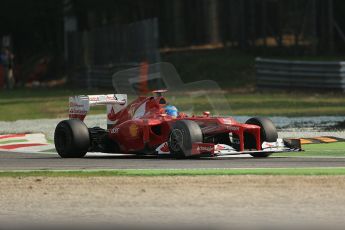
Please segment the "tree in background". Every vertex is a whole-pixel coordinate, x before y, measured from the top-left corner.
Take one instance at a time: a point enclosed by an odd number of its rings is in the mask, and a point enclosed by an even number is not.
[[[329,54],[345,51],[345,23],[343,16],[345,9],[345,2],[340,0],[209,0],[100,0],[70,0],[73,13],[77,20],[77,29],[82,31],[107,25],[119,25],[150,18],[158,18],[160,43],[160,47],[188,47],[194,45],[215,44],[226,47],[234,47],[247,50],[251,49],[257,51],[258,47],[267,51],[272,47],[277,54]],[[16,60],[25,71],[39,56],[46,55],[52,57],[57,66],[62,66],[64,47],[64,33],[63,29],[65,13],[64,6],[66,0],[37,0],[33,1],[21,0],[3,0],[1,4],[2,12],[0,18],[0,36],[9,34],[13,37],[14,50]]]

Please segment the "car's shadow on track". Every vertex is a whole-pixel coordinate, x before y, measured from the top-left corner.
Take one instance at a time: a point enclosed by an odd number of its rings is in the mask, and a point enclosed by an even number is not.
[[[82,158],[62,158],[57,154],[49,154],[49,155],[34,153],[7,153],[9,152],[1,154],[3,155],[0,158],[4,159],[7,158],[23,159],[42,160],[65,160],[69,161],[80,160],[86,160],[84,161],[93,160],[97,161],[100,160],[143,160],[166,161],[186,162],[197,161],[236,161],[240,160],[257,161],[268,161],[277,159],[290,158],[292,157],[280,157],[282,156],[277,157],[271,156],[267,158],[256,158],[249,156],[238,156],[206,157],[191,157],[187,158],[177,159],[172,156],[164,155],[152,155],[120,154],[103,154],[97,155],[97,153],[93,153]]]
[[[96,159],[94,160],[101,159],[110,159],[117,160],[115,159],[128,160],[136,159],[147,160],[154,160],[152,159],[159,161],[159,160],[180,161],[204,161],[225,160],[232,160],[230,161],[243,160],[245,159],[250,160],[260,160],[277,159],[277,157],[260,158],[248,157],[198,157],[194,157],[179,159],[177,159],[171,156],[167,156],[147,155],[113,155],[109,154],[109,156],[103,156],[105,155],[99,156],[94,156],[96,155],[90,156],[85,156],[84,159]],[[286,158],[284,157],[278,157],[281,158]]]

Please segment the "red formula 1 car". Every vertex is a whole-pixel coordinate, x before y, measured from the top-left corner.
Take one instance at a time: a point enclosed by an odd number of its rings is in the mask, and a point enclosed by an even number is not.
[[[250,154],[255,157],[266,157],[275,152],[297,151],[301,150],[300,140],[278,139],[277,131],[270,119],[257,117],[249,119],[246,123],[239,123],[231,117],[212,117],[209,112],[205,112],[200,116],[188,116],[183,113],[179,113],[174,116],[167,114],[165,110],[167,103],[162,90],[156,90],[153,97],[139,97],[127,106],[127,95],[122,94],[95,95],[70,97],[69,106],[69,120],[62,121],[56,126],[54,137],[55,146],[59,156],[67,158],[82,157],[88,152],[144,154],[169,154],[177,158],[197,156],[216,156],[238,154]],[[83,121],[91,106],[106,105],[107,109],[107,130],[99,127],[88,128]]]

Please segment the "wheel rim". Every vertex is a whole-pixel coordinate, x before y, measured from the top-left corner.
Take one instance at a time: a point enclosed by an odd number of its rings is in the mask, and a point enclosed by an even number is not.
[[[183,146],[183,132],[182,134],[181,130],[175,129],[171,132],[169,140],[170,145],[170,149],[175,152],[177,152],[181,151],[181,147]]]

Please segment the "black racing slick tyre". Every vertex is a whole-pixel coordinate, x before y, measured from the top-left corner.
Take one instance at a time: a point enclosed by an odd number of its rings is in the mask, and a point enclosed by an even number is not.
[[[202,142],[203,139],[202,132],[199,126],[196,122],[189,120],[179,120],[181,121],[176,121],[172,126],[172,128],[169,137],[168,143],[171,154],[177,158],[181,158],[190,157],[192,154],[192,144],[196,142]]]
[[[255,118],[251,118],[245,122],[247,123],[245,124],[251,124],[255,125],[260,126],[260,137],[261,143],[266,142],[276,142],[278,138],[278,134],[275,126],[271,120],[267,118],[259,117],[253,117]],[[267,157],[272,154],[268,153],[252,153],[254,154],[250,154],[254,157]]]
[[[67,120],[59,122],[55,130],[54,137],[54,141],[57,152],[62,158],[79,158],[84,157],[88,150],[90,146],[90,136],[88,128],[82,121],[75,119]]]

